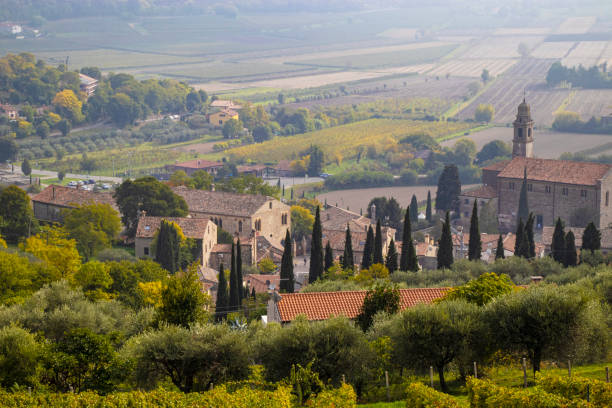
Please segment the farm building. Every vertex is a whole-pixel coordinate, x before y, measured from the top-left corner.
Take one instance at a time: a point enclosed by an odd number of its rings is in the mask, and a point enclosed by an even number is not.
[[[518,113],[514,124],[513,159],[482,168],[482,176],[483,188],[470,193],[462,193],[461,198],[465,199],[484,201],[497,199],[498,220],[501,231],[512,231],[516,229],[520,192],[525,177],[529,210],[534,214],[536,229],[554,225],[557,218],[561,218],[568,226],[584,226],[591,220],[600,228],[607,228],[612,222],[612,208],[610,202],[610,192],[612,188],[612,166],[607,164],[559,160],[541,159],[534,157],[535,135],[533,131],[534,126],[529,105],[524,101],[518,106]]]
[[[39,193],[32,197],[34,215],[39,221],[54,222],[62,222],[63,217],[62,210],[93,203],[108,204],[118,212],[118,208],[112,194],[108,192],[93,192],[77,188],[73,188],[57,185],[50,185]]]
[[[212,175],[216,175],[219,169],[223,167],[224,163],[215,161],[209,161],[205,160],[195,159],[196,160],[185,161],[187,162],[176,163],[173,165],[169,165],[166,167],[168,171],[172,173],[178,171],[184,171],[188,176],[192,176],[195,171],[202,170]]]
[[[98,84],[98,80],[83,74],[79,74],[80,84],[80,90],[86,94],[88,98],[94,94],[97,88]]]
[[[208,115],[208,120],[210,124],[221,127],[228,121],[231,119],[237,120],[239,119],[239,115],[235,110],[231,109],[225,109],[218,112],[215,112]]]
[[[359,314],[365,298],[367,290],[357,291],[327,292],[281,294],[275,293],[268,303],[267,317],[269,322],[289,323],[302,314],[310,321],[317,321],[326,320],[334,316],[344,316],[350,319],[355,319]],[[411,289],[399,289],[400,295],[400,310],[415,306],[420,303],[428,304],[444,296],[449,288],[413,288]]]

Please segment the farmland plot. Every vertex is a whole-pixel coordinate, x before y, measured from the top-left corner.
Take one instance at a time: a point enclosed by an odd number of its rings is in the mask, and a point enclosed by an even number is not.
[[[593,16],[589,16],[587,17],[576,17],[568,18],[553,32],[556,34],[582,34],[588,32],[591,28],[596,22],[597,18]]]
[[[606,62],[609,67],[612,67],[612,41],[609,41],[606,46],[606,47],[603,51],[599,60],[597,64],[600,65]]]
[[[580,114],[582,120],[587,120],[594,116],[609,115],[612,111],[612,89],[580,89],[575,91],[574,95],[566,110],[576,112]]]
[[[498,76],[514,65],[519,60],[515,59],[468,59],[464,60],[460,59],[454,59],[437,67],[428,73],[430,75],[443,75],[450,74],[454,76],[461,76],[479,78],[484,68],[487,69],[492,76]]]
[[[556,159],[562,154],[566,152],[576,153],[585,150],[594,148],[605,145],[611,141],[610,136],[604,135],[568,133],[557,132],[545,129],[536,129],[534,135],[535,139],[534,146],[534,155],[541,158]],[[475,142],[479,151],[485,144],[494,140],[501,140],[507,143],[512,143],[513,135],[513,127],[493,127],[472,134],[468,137]],[[456,139],[441,143],[442,146],[452,147],[456,143]]]
[[[535,58],[556,59],[564,58],[570,51],[575,44],[575,42],[543,42],[530,53],[531,56]]]
[[[608,43],[604,41],[591,41],[587,42],[581,42],[574,48],[570,52],[566,57],[562,59],[562,64],[568,67],[571,67],[581,65],[585,67],[590,67],[596,65],[606,48]]]
[[[538,36],[527,36],[523,37],[487,37],[474,46],[470,48],[460,56],[461,59],[474,59],[519,58],[518,47],[520,43],[525,43],[529,48],[533,48],[544,39],[544,37]]]

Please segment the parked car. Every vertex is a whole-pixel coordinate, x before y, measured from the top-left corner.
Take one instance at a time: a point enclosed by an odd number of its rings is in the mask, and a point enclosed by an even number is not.
[[[71,181],[67,183],[67,186],[72,187],[73,187],[77,186],[77,182],[75,181]]]
[[[321,173],[319,176],[324,179],[330,176],[330,174],[326,173]]]

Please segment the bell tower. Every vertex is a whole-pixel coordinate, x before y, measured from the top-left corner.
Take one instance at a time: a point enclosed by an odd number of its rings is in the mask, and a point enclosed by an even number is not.
[[[530,112],[530,107],[526,102],[524,98],[523,101],[518,107],[517,117],[513,123],[514,127],[514,133],[512,157],[524,157],[529,158],[533,157],[533,151],[534,139],[533,130],[534,122],[531,117]]]

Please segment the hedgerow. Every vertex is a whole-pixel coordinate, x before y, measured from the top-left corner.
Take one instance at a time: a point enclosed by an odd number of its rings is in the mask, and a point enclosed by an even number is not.
[[[406,406],[408,408],[460,408],[464,406],[458,402],[452,397],[447,394],[438,391],[421,383],[412,383],[407,387]]]
[[[594,407],[612,407],[612,384],[601,381],[579,377],[564,377],[558,376],[537,374],[536,379],[536,384],[542,389],[547,392],[559,395],[572,400],[579,399],[586,400],[588,392],[590,401]]]

